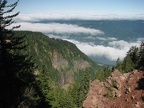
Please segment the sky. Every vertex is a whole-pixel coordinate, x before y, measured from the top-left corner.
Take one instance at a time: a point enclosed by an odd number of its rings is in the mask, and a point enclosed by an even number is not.
[[[20,0],[18,5],[15,11],[20,11],[22,15],[23,14],[55,14],[64,15],[62,14],[69,15],[107,15],[117,15],[115,14],[124,15],[137,15],[144,14],[144,0]],[[17,1],[15,0],[8,0],[10,4],[11,3]]]

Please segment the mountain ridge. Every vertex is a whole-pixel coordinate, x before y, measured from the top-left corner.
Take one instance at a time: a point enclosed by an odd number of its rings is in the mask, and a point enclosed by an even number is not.
[[[61,83],[57,85],[65,86],[65,85],[74,83],[77,79],[79,77],[75,77],[75,73],[80,74],[81,74],[81,70],[85,71],[86,67],[90,69],[91,79],[94,79],[95,73],[97,71],[104,67],[99,65],[94,62],[77,48],[74,44],[67,41],[62,40],[58,39],[50,38],[40,32],[22,31],[17,31],[16,30],[15,35],[25,35],[26,37],[26,44],[29,44],[28,49],[26,52],[30,54],[35,60],[35,61],[37,68],[35,71],[35,74],[38,75],[42,73],[42,71],[44,71],[49,75],[53,82]]]

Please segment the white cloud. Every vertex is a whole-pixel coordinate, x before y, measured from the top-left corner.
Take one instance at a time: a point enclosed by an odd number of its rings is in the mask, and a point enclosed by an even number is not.
[[[111,41],[117,40],[117,38],[113,37],[108,37],[107,39]]]
[[[120,19],[133,20],[144,20],[144,14],[128,14],[130,15],[114,14],[102,15],[86,14],[58,14],[48,13],[42,14],[36,13],[38,14],[21,14],[14,19],[17,21],[31,21],[29,22],[33,21],[31,22],[35,21],[48,20],[53,20],[62,19],[66,20],[73,19],[90,20],[106,20],[104,19],[112,20],[110,19],[114,20],[116,19],[116,20]]]
[[[104,41],[108,40],[107,39],[103,37],[97,37],[97,39]]]
[[[122,40],[115,41],[109,42],[109,46],[120,49],[130,50],[128,49],[132,46],[139,46],[141,42],[141,40],[140,42],[138,38],[136,42],[129,42]]]
[[[88,44],[77,44],[77,47],[83,52],[88,55],[93,56],[101,56],[105,57],[109,60],[114,61],[118,58],[123,59],[125,55],[125,51],[123,50],[118,49],[111,47],[107,46],[99,45],[92,46]]]
[[[113,37],[97,37],[97,39],[104,41],[113,41],[118,39],[114,37]]]
[[[80,26],[69,24],[52,23],[45,23],[47,24],[41,23],[33,23],[24,22],[20,23],[16,23],[12,25],[14,26],[17,25],[21,25],[21,27],[17,30],[24,30],[37,31],[47,33],[81,33],[95,35],[99,34],[103,34],[105,33],[101,31],[96,29],[82,27]]]
[[[111,61],[116,61],[119,57],[122,60],[126,55],[127,51],[129,50],[131,46],[139,46],[141,42],[141,40],[140,42],[138,38],[136,42],[127,42],[123,40],[116,41],[110,42],[109,41],[109,46],[100,45],[96,45],[87,43],[80,42],[75,40],[64,39],[66,40],[75,44],[76,44],[77,47],[83,52],[87,55],[90,56],[95,56],[104,57]]]

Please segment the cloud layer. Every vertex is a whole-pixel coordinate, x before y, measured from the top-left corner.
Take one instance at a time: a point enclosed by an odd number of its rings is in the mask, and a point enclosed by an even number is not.
[[[107,20],[105,19],[110,20],[117,20],[121,19],[128,20],[144,20],[144,14],[131,14],[127,15],[115,14],[102,15],[86,14],[54,14],[48,13],[46,14],[21,14],[17,17],[14,19],[17,21],[30,21],[30,22],[45,20],[60,20],[58,19],[67,20],[74,19],[89,20]]]
[[[144,40],[143,38],[139,39],[138,38],[136,42],[129,42],[122,40],[118,40],[117,38],[111,37],[101,37],[97,36],[96,38],[100,41],[107,41],[108,43],[108,45],[107,46],[101,45],[97,45],[91,42],[87,43],[85,42],[81,42],[74,40],[70,40],[66,38],[68,37],[61,37],[61,39],[66,40],[73,43],[83,52],[87,55],[89,56],[93,56],[102,57],[106,58],[111,61],[116,61],[118,58],[123,59],[125,56],[127,52],[131,46],[139,46],[141,42],[141,40]],[[54,37],[55,38],[59,36],[56,36],[52,33],[62,33],[60,34],[67,33],[80,33],[94,35],[94,36],[98,34],[103,34],[105,33],[101,31],[96,29],[82,27],[75,25],[69,24],[51,23],[44,24],[42,23],[35,23],[24,22],[20,23],[16,23],[12,26],[17,25],[22,25],[19,29],[19,30],[23,30],[38,31],[45,33],[48,33],[50,37]]]
[[[120,40],[109,42],[109,45],[107,46],[102,45],[98,45],[86,43],[80,42],[75,40],[63,39],[66,40],[75,44],[76,44],[77,47],[83,52],[87,55],[90,56],[95,56],[104,57],[111,61],[116,61],[119,57],[122,60],[126,55],[127,51],[129,50],[131,46],[139,46],[141,42],[138,38],[136,42],[127,42],[123,40]],[[144,38],[143,39],[144,41]]]
[[[21,25],[22,26],[18,29],[20,30],[24,30],[37,31],[50,34],[52,34],[48,36],[55,38],[59,36],[56,36],[52,33],[60,34],[67,33],[74,34],[78,33],[87,34],[92,36],[91,38],[93,38],[92,34],[94,36],[100,34],[100,35],[104,35],[104,33],[103,31],[91,28],[82,27],[77,25],[68,24],[54,23],[39,23],[44,20],[49,20],[66,19],[64,20],[73,19],[91,20],[95,20],[110,19],[108,20],[117,19],[127,19],[131,20],[140,19],[144,20],[144,15],[139,15],[135,16],[131,15],[130,16],[112,15],[82,15],[74,14],[68,15],[62,14],[64,15],[56,14],[46,14],[48,15],[41,14],[33,15],[35,14],[30,15],[24,14],[19,16],[15,19],[17,22],[18,23],[14,23],[13,26],[17,25]],[[122,40],[118,40],[117,38],[113,37],[103,37],[97,36],[96,38],[100,41],[107,41],[108,43],[108,45],[107,46],[95,44],[96,43],[89,42],[89,43],[72,40],[61,37],[61,39],[66,40],[73,43],[83,52],[87,55],[89,56],[93,56],[102,57],[106,58],[111,61],[116,61],[118,58],[123,59],[131,46],[139,46],[141,42],[141,40],[144,40],[144,38],[140,38],[138,39],[134,42],[129,42]],[[33,22],[38,22],[36,23],[31,23]],[[90,36],[89,37],[86,38],[90,38]]]
[[[82,27],[80,26],[69,24],[52,23],[45,23],[47,24],[41,23],[33,23],[23,22],[21,23],[17,23],[13,24],[13,26],[17,25],[21,25],[21,27],[17,30],[24,30],[37,31],[47,33],[74,33],[72,34],[77,33],[81,33],[95,35],[99,34],[103,34],[105,33],[101,31],[96,29]]]

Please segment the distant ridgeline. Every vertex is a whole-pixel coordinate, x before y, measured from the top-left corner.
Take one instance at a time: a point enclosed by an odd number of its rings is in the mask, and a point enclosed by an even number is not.
[[[50,84],[54,84],[57,86],[61,88],[65,88],[71,85],[75,82],[81,82],[82,79],[81,79],[85,71],[88,71],[90,76],[90,80],[94,79],[95,77],[95,73],[103,68],[103,66],[98,65],[95,63],[90,59],[83,53],[73,44],[69,42],[58,39],[50,38],[47,36],[39,32],[21,31],[17,31],[16,30],[15,35],[20,35],[18,36],[25,35],[26,37],[26,41],[24,42],[29,45],[27,49],[24,53],[27,53],[31,55],[34,60],[36,67],[35,71],[35,75],[38,75],[43,74],[48,76],[50,81],[53,82]]]

